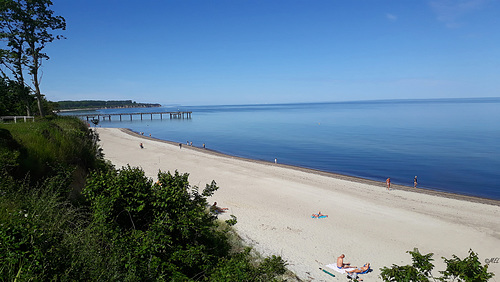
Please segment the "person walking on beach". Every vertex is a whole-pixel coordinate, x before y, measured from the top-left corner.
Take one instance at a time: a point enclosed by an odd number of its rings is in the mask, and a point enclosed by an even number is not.
[[[143,143],[140,143],[140,148],[143,149],[144,147],[143,148]]]
[[[417,186],[417,176],[415,176],[414,179],[414,188],[418,187]]]
[[[387,190],[390,190],[391,181],[390,178],[387,178],[386,180]]]

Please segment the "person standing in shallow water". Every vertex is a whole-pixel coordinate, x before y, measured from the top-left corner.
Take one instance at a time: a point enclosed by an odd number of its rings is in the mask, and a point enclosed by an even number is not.
[[[418,187],[417,186],[417,176],[415,176],[414,179],[414,188]]]

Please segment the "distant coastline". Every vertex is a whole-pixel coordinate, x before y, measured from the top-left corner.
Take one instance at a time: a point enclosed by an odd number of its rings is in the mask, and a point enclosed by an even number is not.
[[[109,101],[101,100],[89,100],[71,101],[68,100],[64,101],[57,101],[59,112],[82,111],[89,111],[103,109],[133,108],[147,108],[160,107],[163,105],[156,103],[138,103],[134,101],[130,100],[113,100]]]

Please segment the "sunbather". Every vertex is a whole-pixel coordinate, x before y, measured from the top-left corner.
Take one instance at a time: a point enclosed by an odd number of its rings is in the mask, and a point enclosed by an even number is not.
[[[365,272],[370,268],[370,264],[368,263],[367,263],[363,266],[350,271],[346,271],[346,272],[351,274],[354,273],[361,273]]]
[[[367,272],[370,268],[370,264],[368,263],[367,263],[363,266],[350,271],[345,270],[348,274],[348,277],[352,278],[357,279],[357,273],[358,274],[362,274]],[[362,281],[362,279],[358,279],[360,281]]]
[[[356,268],[356,266],[351,266],[350,263],[344,263],[343,258],[344,260],[345,256],[346,255],[342,254],[337,258],[337,266],[339,269],[352,268]]]
[[[315,218],[324,217],[328,217],[328,215],[326,215],[322,214],[319,210],[318,214],[312,214],[312,217]]]
[[[215,203],[210,207],[210,211],[211,211],[218,214],[221,213],[222,213],[229,209],[227,208],[221,208],[217,206],[217,202],[213,202]]]

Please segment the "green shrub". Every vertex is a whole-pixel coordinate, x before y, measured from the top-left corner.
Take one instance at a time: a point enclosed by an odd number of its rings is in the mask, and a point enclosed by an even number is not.
[[[471,250],[469,250],[469,256],[463,260],[454,255],[452,259],[443,258],[447,266],[446,271],[440,271],[443,276],[436,279],[432,274],[433,264],[432,253],[430,253],[422,256],[416,247],[413,251],[408,251],[412,256],[412,265],[401,266],[395,265],[391,267],[385,267],[381,268],[381,278],[385,281],[423,281],[448,281],[468,281],[472,282],[487,281],[495,275],[488,272],[488,265],[483,266],[475,253]]]
[[[209,212],[206,197],[211,196],[218,188],[215,182],[206,185],[201,194],[198,187],[190,187],[187,174],[158,172],[159,181],[154,184],[146,177],[141,169],[127,166],[117,171],[97,172],[92,174],[83,193],[91,205],[95,233],[99,234],[109,242],[113,242],[108,248],[110,269],[122,271],[115,276],[122,280],[152,280],[163,279],[184,281],[189,280],[211,280],[249,278],[238,281],[268,281],[284,272],[285,264],[279,257],[266,258],[257,264],[249,254],[249,249],[243,252],[233,251],[229,239],[229,224],[217,220],[216,216]]]
[[[250,250],[242,251],[239,239],[231,226],[237,223],[236,216],[224,222],[208,211],[207,197],[212,196],[218,188],[215,182],[206,185],[202,192],[197,186],[191,187],[188,181],[188,174],[158,172],[159,182],[154,184],[141,169],[128,167],[117,170],[108,162],[102,161],[96,134],[80,121],[72,118],[51,118],[32,123],[0,124],[0,257],[0,278],[9,281],[44,281],[48,280],[77,281],[194,281],[218,281],[224,277],[239,277],[248,281],[272,281],[284,271],[286,263],[279,257],[257,259],[250,254]],[[85,184],[82,197],[83,201],[68,202],[68,192],[79,193],[74,187],[76,183]],[[92,170],[91,176],[84,175]]]
[[[63,242],[68,233],[73,233],[74,223],[78,221],[78,211],[69,204],[61,200],[58,193],[45,188],[35,189],[30,188],[28,194],[25,187],[21,187],[16,195],[5,195],[0,202],[0,217],[1,221],[0,236],[0,276],[9,280],[18,279],[22,281],[33,279],[38,280],[49,280],[62,274],[68,266],[68,252]]]

